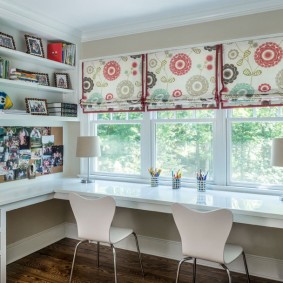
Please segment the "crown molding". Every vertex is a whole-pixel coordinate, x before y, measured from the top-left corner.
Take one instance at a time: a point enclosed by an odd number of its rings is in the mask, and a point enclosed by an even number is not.
[[[271,0],[269,1],[264,1],[260,3],[257,1],[250,1],[245,4],[231,6],[231,4],[223,7],[214,7],[211,9],[203,10],[199,12],[195,11],[193,13],[181,15],[177,15],[158,20],[145,19],[142,21],[129,22],[112,26],[106,26],[102,27],[98,26],[94,29],[88,30],[82,32],[82,42],[86,42],[122,36],[131,35],[139,33],[154,31],[185,26],[202,23],[213,21],[222,20],[230,18],[238,17],[261,13],[274,11],[283,9],[283,1],[279,0]]]
[[[48,38],[51,34],[53,39],[57,37],[60,39],[68,40],[74,42],[74,37],[78,44],[81,40],[81,32],[72,27],[50,19],[41,16],[24,9],[18,7],[9,3],[0,0],[0,23],[15,27],[24,31],[32,33],[38,33],[40,30],[40,35]]]

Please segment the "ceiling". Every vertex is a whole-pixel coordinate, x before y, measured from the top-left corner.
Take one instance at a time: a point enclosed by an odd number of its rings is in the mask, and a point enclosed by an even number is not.
[[[27,17],[38,21],[43,20],[55,23],[69,30],[73,30],[81,36],[82,41],[86,41],[136,33],[167,28],[174,27],[220,19],[269,11],[283,9],[283,0],[209,0],[101,0],[50,0],[46,1],[30,0],[0,0],[0,13],[2,4],[7,9],[11,9]]]

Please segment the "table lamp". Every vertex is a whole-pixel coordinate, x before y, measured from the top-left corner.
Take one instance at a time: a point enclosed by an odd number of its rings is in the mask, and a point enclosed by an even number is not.
[[[283,167],[283,138],[274,138],[272,142],[272,148],[271,161],[271,165],[274,166]],[[281,201],[283,201],[283,195],[280,196]]]
[[[77,138],[77,143],[76,156],[79,157],[84,158],[88,158],[88,162],[87,179],[84,179],[80,182],[85,183],[89,183],[93,182],[90,179],[90,158],[93,157],[99,157],[101,154],[99,142],[99,137],[97,136],[81,136]]]

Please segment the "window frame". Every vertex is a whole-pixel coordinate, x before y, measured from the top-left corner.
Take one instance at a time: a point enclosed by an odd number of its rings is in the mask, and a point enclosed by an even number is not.
[[[283,122],[283,117],[262,117],[236,118],[232,117],[232,109],[217,109],[213,118],[189,118],[175,119],[157,118],[158,111],[143,112],[143,118],[130,120],[97,120],[97,114],[91,114],[88,125],[90,134],[97,134],[96,125],[101,124],[132,124],[141,123],[141,174],[137,175],[110,173],[95,172],[95,161],[91,165],[91,171],[95,178],[102,179],[122,181],[127,181],[139,183],[149,183],[150,180],[148,172],[148,168],[155,167],[156,151],[156,144],[155,135],[157,123],[173,123],[194,122],[199,123],[204,122],[212,122],[213,142],[213,151],[214,149],[213,163],[214,179],[208,182],[210,189],[215,190],[232,191],[254,193],[261,193],[275,195],[283,192],[283,186],[274,185],[266,186],[262,186],[255,183],[247,183],[235,182],[231,180],[231,150],[232,146],[231,142],[232,124],[234,121],[241,122],[252,121],[257,122],[264,121],[268,122],[270,121]],[[195,187],[194,180],[187,178],[183,178],[184,187]],[[168,185],[170,178],[161,176],[160,183]],[[282,108],[278,111],[282,114]]]
[[[255,182],[256,183],[245,182],[233,181],[232,178],[232,165],[231,161],[232,153],[232,124],[234,123],[247,122],[283,122],[283,117],[277,116],[279,117],[255,117],[256,109],[258,108],[253,108],[253,117],[246,117],[242,118],[236,117],[232,117],[232,110],[228,110],[227,125],[227,152],[230,154],[227,154],[227,187],[242,187],[251,188],[255,190],[261,191],[262,189],[275,190],[275,191],[282,190],[282,186],[278,185],[261,185]],[[282,112],[282,108],[278,108],[278,113]]]

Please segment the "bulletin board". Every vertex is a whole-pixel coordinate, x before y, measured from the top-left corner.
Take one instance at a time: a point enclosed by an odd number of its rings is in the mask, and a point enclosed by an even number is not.
[[[0,183],[24,179],[27,178],[34,178],[43,175],[63,172],[63,127],[0,127]]]

